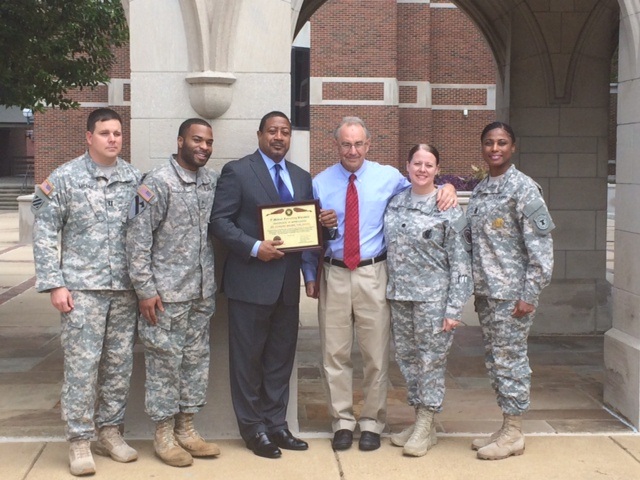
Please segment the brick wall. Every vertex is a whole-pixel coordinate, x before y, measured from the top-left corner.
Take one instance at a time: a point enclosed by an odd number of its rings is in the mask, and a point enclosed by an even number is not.
[[[329,0],[311,17],[311,76],[317,78],[392,78],[402,82],[430,82],[432,104],[415,108],[393,105],[311,105],[311,172],[316,174],[337,161],[337,153],[333,141],[333,130],[344,115],[355,115],[364,118],[372,134],[372,144],[368,158],[403,168],[407,151],[415,143],[432,143],[441,151],[442,173],[469,174],[471,165],[481,165],[479,135],[484,125],[495,119],[495,111],[469,108],[465,116],[464,106],[481,107],[487,102],[487,88],[458,88],[454,85],[495,85],[496,67],[492,55],[481,34],[461,10],[453,8],[434,8],[433,4],[450,2],[436,1],[429,3],[399,3],[395,0]],[[85,151],[85,118],[94,107],[84,107],[76,111],[49,110],[44,114],[35,114],[36,182],[42,181],[52,169]],[[323,100],[332,100],[344,103],[368,101],[383,103],[383,83],[327,82],[322,85]],[[128,47],[116,49],[117,62],[111,72],[112,78],[128,79],[130,75]],[[101,86],[92,91],[88,89],[72,94],[79,102],[108,102],[106,87]],[[114,106],[124,119],[123,158],[128,159],[130,150],[129,127],[130,107]],[[415,85],[399,85],[400,104],[419,104],[418,89]],[[615,158],[615,99],[611,106],[610,158]],[[124,86],[124,100],[130,101],[130,87]]]
[[[398,54],[396,0],[354,0],[342,1],[330,0],[313,15],[311,22],[311,77],[332,77],[395,78]],[[338,155],[333,139],[333,131],[343,116],[359,116],[364,120],[373,137],[368,157],[387,164],[397,165],[399,110],[397,106],[371,106],[367,105],[337,106],[313,105],[311,109],[311,173],[315,175],[337,161]],[[322,86],[324,91],[339,99],[380,101],[382,97],[381,84],[359,83],[333,83]]]
[[[58,166],[82,154],[86,149],[86,120],[89,113],[97,106],[82,106],[76,110],[47,109],[44,113],[36,113],[34,122],[35,154],[35,180],[36,184],[41,182]],[[123,146],[121,157],[129,161],[130,156],[130,139],[129,135],[130,107],[125,105],[108,105],[108,90],[106,86],[101,85],[93,89],[87,88],[70,92],[70,97],[81,103],[103,104],[117,111],[123,119]],[[110,73],[112,79],[130,79],[129,48],[125,46],[114,50],[116,57],[116,62]]]
[[[351,77],[395,78],[400,82],[419,82],[444,85],[448,88],[432,88],[431,105],[418,96],[419,88],[413,85],[399,85],[399,103],[412,106],[380,105],[348,105],[349,101],[380,100],[382,84],[365,84],[323,83],[323,101],[341,100],[344,105],[313,105],[311,109],[311,168],[314,175],[338,160],[331,136],[334,127],[344,115],[361,115],[372,133],[372,146],[367,158],[404,169],[407,151],[416,143],[432,143],[440,150],[443,173],[470,174],[472,164],[480,164],[478,135],[486,123],[494,120],[495,111],[469,109],[465,117],[462,110],[468,106],[483,108],[488,104],[486,87],[458,88],[445,84],[480,85],[495,85],[496,68],[491,53],[478,30],[462,11],[454,8],[434,8],[428,3],[398,3],[394,0],[329,0],[311,17],[311,76],[316,78]],[[452,109],[441,109],[448,104]]]

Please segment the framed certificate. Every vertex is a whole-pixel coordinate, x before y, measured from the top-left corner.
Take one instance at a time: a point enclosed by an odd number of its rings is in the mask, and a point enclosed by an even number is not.
[[[263,240],[282,240],[283,244],[277,248],[282,251],[298,251],[321,248],[322,235],[319,220],[319,200],[293,202],[289,203],[258,206],[260,229]]]

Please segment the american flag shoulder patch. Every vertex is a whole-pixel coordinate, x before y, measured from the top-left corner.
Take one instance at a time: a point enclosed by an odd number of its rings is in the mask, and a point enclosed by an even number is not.
[[[148,203],[152,203],[152,201],[155,197],[155,195],[145,184],[141,184],[138,188],[137,192],[140,197],[145,201]]]
[[[50,196],[54,189],[54,186],[51,181],[47,178],[39,185],[40,190],[48,197]]]

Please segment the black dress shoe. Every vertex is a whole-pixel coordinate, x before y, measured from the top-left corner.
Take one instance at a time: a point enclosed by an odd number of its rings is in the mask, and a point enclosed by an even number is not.
[[[307,450],[308,446],[307,442],[293,436],[288,429],[283,429],[272,434],[269,434],[269,438],[279,447],[283,449],[294,450]]]
[[[271,441],[265,432],[258,432],[257,434],[246,442],[247,448],[253,451],[255,455],[267,458],[279,458],[281,455],[281,451],[276,444]]]
[[[362,431],[359,441],[359,449],[363,451],[370,451],[378,449],[380,446],[380,434],[375,433],[370,431]]]
[[[346,429],[341,429],[335,432],[332,442],[332,448],[335,450],[345,450],[349,449],[352,445],[353,439],[353,431]]]

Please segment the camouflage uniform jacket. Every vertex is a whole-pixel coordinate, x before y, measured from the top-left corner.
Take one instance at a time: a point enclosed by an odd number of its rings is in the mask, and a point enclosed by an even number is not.
[[[489,185],[488,178],[479,183],[472,193],[467,210],[467,214],[472,230],[473,252],[473,272],[476,295],[505,300],[521,300],[536,306],[540,292],[550,282],[553,268],[553,245],[550,233],[555,227],[542,196],[540,187],[530,178],[519,171],[512,165],[497,184]]]
[[[71,290],[131,290],[132,286],[128,275],[126,258],[124,249],[126,221],[130,203],[135,194],[140,175],[138,170],[118,157],[116,167],[108,180],[87,153],[57,168],[36,190],[32,207],[34,217],[33,247],[36,272],[36,289],[41,292],[64,286]],[[59,253],[58,232],[62,233]]]
[[[430,302],[446,301],[445,318],[460,319],[463,308],[472,291],[470,244],[470,233],[464,213],[460,207],[452,208],[442,212],[437,209],[435,196],[423,201],[413,202],[409,188],[392,198],[386,210],[384,218],[384,231],[388,254],[387,259],[388,273],[387,298],[392,300]]]
[[[146,299],[159,295],[165,302],[180,302],[209,297],[215,293],[214,258],[212,241],[208,236],[208,224],[213,203],[218,174],[203,167],[198,170],[195,184],[171,156],[170,162],[152,170],[144,177],[142,186],[132,206],[127,234],[127,253],[131,278],[139,299]],[[141,192],[145,187],[151,195]]]

